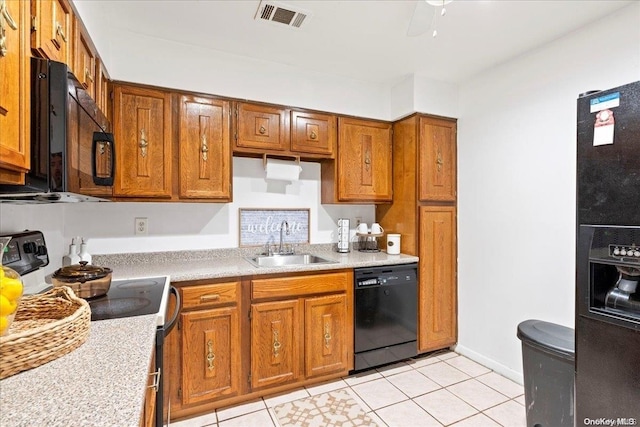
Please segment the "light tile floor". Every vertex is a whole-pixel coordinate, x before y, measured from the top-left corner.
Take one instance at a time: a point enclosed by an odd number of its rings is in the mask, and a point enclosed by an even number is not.
[[[523,386],[516,383],[465,357],[450,351],[444,351],[363,372],[326,383],[302,388],[282,394],[269,396],[239,405],[220,409],[212,413],[170,424],[176,427],[279,427],[273,408],[279,404],[338,389],[345,389],[371,418],[381,427],[426,427],[430,426],[481,427],[503,426],[508,427],[526,426]]]

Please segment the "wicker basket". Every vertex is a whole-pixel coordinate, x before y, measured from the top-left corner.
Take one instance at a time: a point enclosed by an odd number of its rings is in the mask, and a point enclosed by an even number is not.
[[[89,304],[85,300],[78,298],[70,288],[64,286],[55,288],[43,294],[24,296],[21,301],[16,315],[7,335],[0,337],[0,380],[20,372],[37,367],[62,356],[72,351],[84,343],[89,335],[91,314]]]

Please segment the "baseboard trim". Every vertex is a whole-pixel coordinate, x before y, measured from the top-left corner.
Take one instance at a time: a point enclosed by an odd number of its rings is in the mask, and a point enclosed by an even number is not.
[[[497,373],[505,377],[522,385],[524,384],[523,378],[523,374],[497,362],[492,359],[474,351],[462,345],[457,344],[453,349],[456,352],[466,357],[491,369]]]

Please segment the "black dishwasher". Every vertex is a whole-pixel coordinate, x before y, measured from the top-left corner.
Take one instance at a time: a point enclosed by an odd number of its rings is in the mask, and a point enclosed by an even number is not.
[[[357,371],[406,359],[417,355],[417,263],[375,267],[358,268],[354,270],[355,301],[354,314],[354,351],[355,359],[354,370]]]

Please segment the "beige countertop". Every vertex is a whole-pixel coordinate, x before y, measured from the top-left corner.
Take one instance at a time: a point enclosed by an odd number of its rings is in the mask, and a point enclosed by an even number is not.
[[[338,253],[333,250],[331,245],[306,245],[296,249],[296,253],[311,253],[335,262],[328,264],[319,264],[278,267],[256,267],[243,257],[257,254],[257,248],[240,249],[230,249],[123,254],[111,255],[94,255],[92,264],[113,268],[113,279],[169,275],[172,282],[178,282],[196,280],[292,272],[317,271],[412,263],[417,262],[419,257],[407,255],[389,255],[383,251],[374,253],[354,251],[346,253]]]
[[[121,427],[138,426],[143,406],[157,327],[155,314],[126,318],[91,322],[89,338],[79,348],[57,359],[33,369],[22,372],[0,381],[0,425],[9,427],[32,426],[75,426],[116,426]]]
[[[32,426],[36,425],[59,426],[138,426],[141,415],[156,331],[156,315],[149,315],[93,322],[88,340],[76,350],[44,365],[15,375],[0,381],[0,426]],[[296,249],[296,253],[310,253],[335,261],[330,264],[305,265],[269,268],[254,266],[243,257],[257,254],[255,248],[132,254],[98,255],[93,256],[93,264],[112,267],[114,279],[169,275],[173,282],[291,272],[317,271],[411,263],[419,261],[417,257],[405,255],[388,255],[384,252],[373,253],[354,251],[347,253],[338,253],[332,250],[332,245],[308,245]]]

